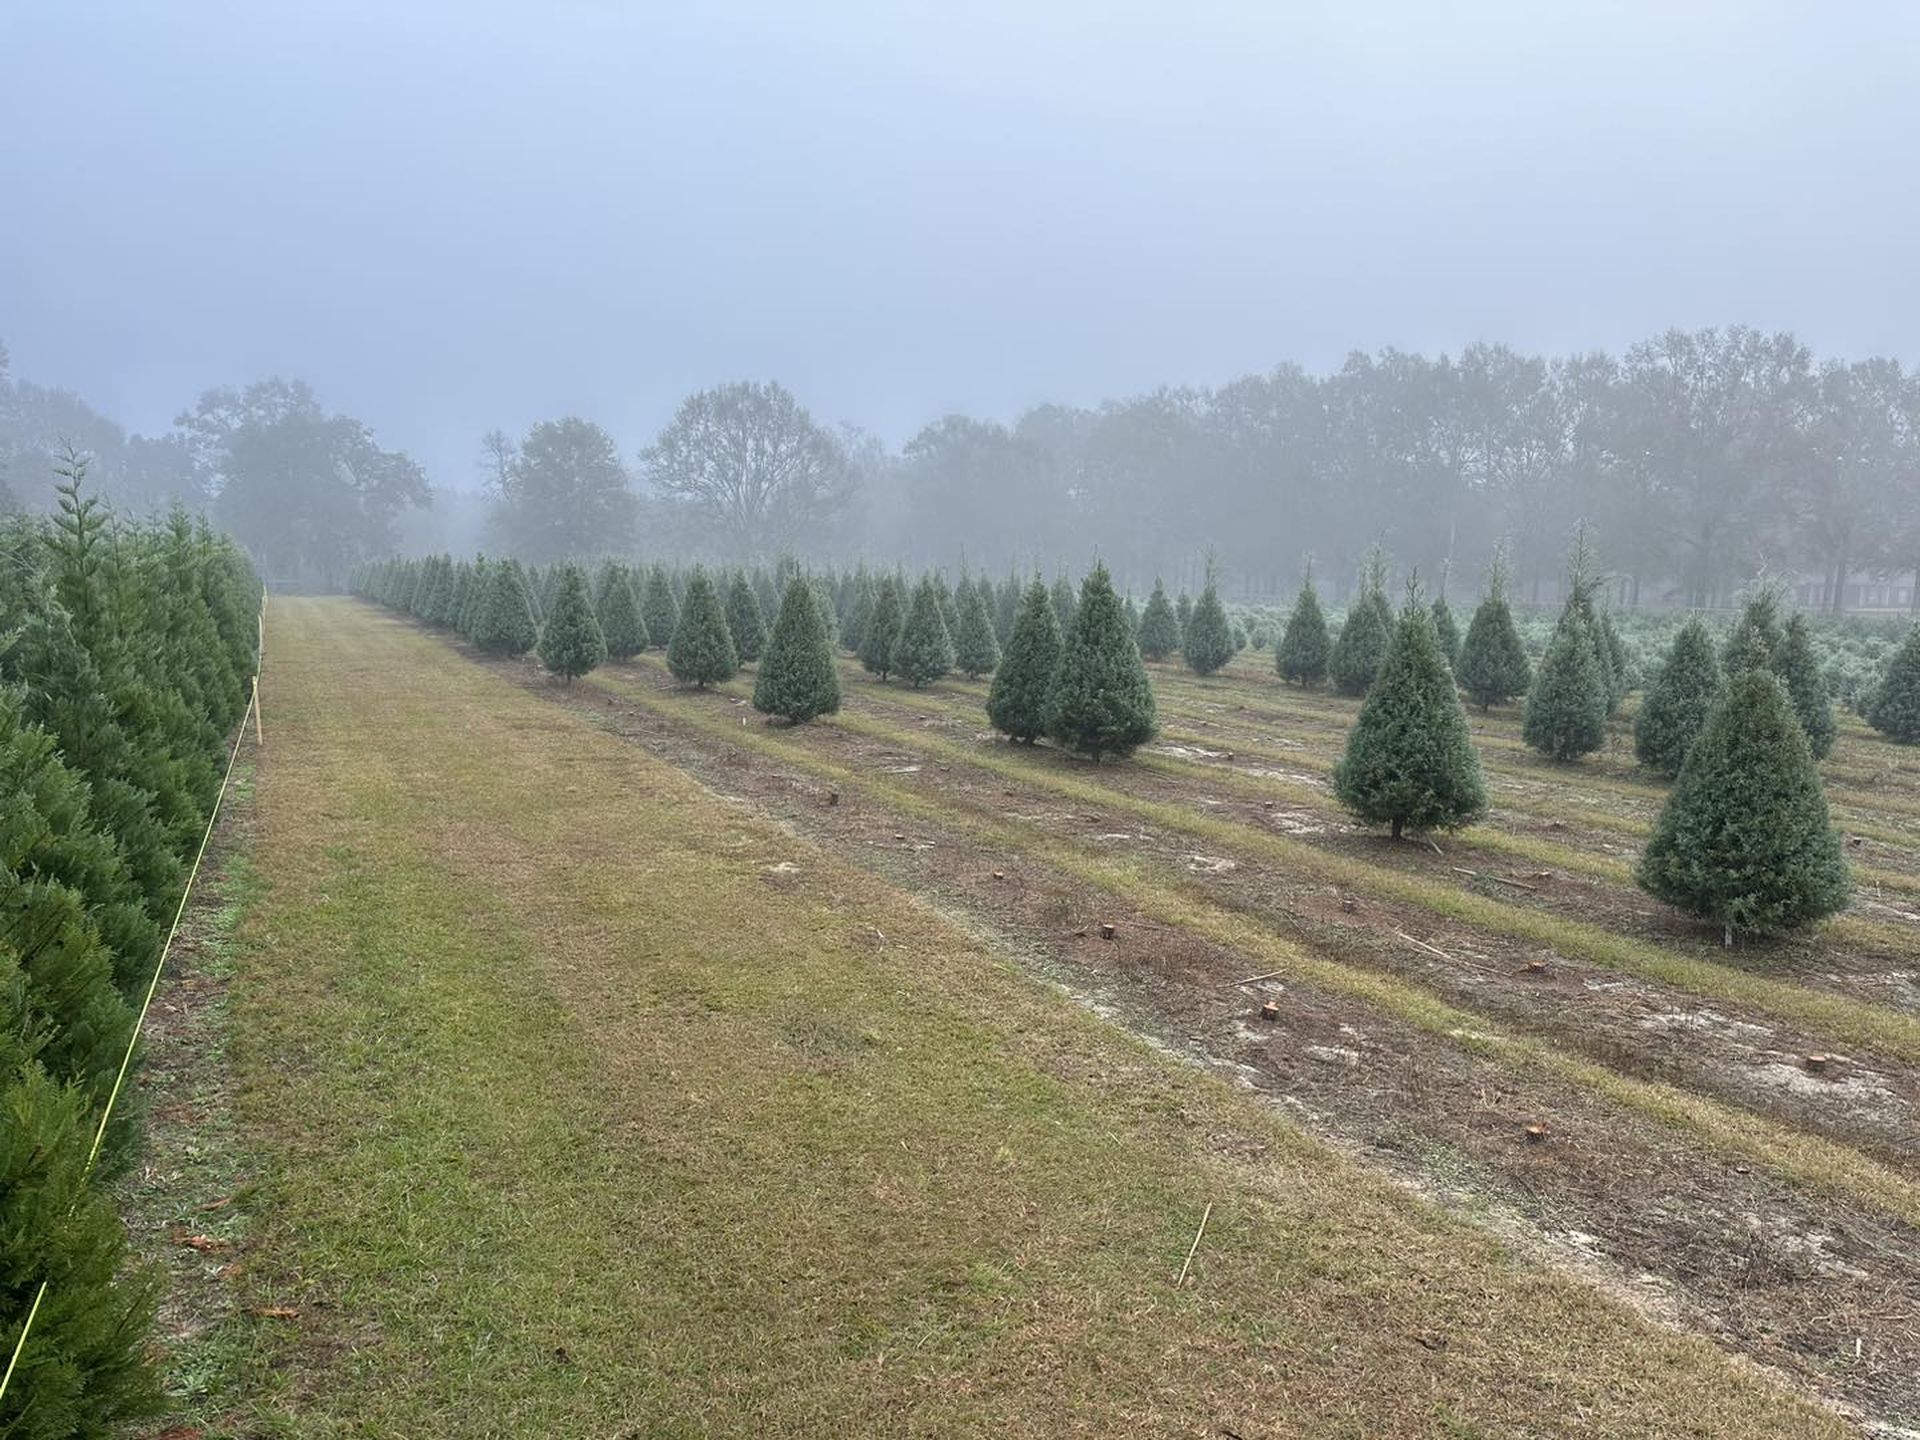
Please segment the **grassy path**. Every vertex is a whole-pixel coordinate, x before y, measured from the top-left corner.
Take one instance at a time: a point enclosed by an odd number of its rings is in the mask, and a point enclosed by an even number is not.
[[[255,863],[260,895],[242,924],[232,999],[240,1122],[263,1167],[246,1282],[253,1303],[291,1305],[236,1430],[307,1435],[581,1435],[1061,1434],[1814,1436],[1847,1434],[1842,1424],[1705,1344],[1647,1324],[1582,1286],[1528,1268],[1279,1123],[1262,1107],[1082,1013],[907,895],[705,792],[680,773],[466,662],[430,638],[345,601],[276,604]],[[1189,1283],[1174,1276],[1207,1203],[1215,1207]]]

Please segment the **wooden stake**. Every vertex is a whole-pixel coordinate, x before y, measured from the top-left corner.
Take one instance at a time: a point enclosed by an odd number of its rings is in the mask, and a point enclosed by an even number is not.
[[[1176,1287],[1183,1284],[1189,1272],[1190,1267],[1210,1217],[1213,1202],[1209,1201],[1206,1206],[1200,1223],[1176,1281]]]
[[[1451,868],[1458,873],[1529,891],[1536,891],[1540,888],[1536,885],[1495,874],[1456,866]]]
[[[1275,978],[1286,972],[1275,970],[1232,982],[1233,987],[1248,985]]]
[[[252,682],[253,700],[252,707],[256,730],[256,745],[264,746],[259,695],[259,683],[257,673]]]
[[[1393,933],[1399,938],[1415,947],[1451,963],[1455,963],[1453,957],[1438,948],[1417,939],[1403,932],[1397,930]]]

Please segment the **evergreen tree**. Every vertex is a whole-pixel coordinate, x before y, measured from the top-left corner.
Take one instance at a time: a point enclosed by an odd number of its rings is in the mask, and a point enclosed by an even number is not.
[[[1722,663],[1729,680],[1743,672],[1748,665],[1758,663],[1779,672],[1779,663],[1785,640],[1778,614],[1778,594],[1771,585],[1762,584],[1749,598],[1738,621],[1728,636],[1722,654]]]
[[[1138,644],[1138,637],[1141,621],[1140,612],[1130,592],[1124,597],[1123,606],[1123,614],[1130,632]]]
[[[1008,576],[996,590],[994,600],[994,614],[996,639],[1003,650],[1008,646],[1020,609],[1024,592],[1010,565]]]
[[[837,648],[839,643],[838,624],[832,596],[832,588],[827,577],[823,575],[806,577],[814,592],[821,622],[827,633],[829,649]]]
[[[610,563],[603,571],[596,599],[596,612],[609,658],[619,661],[628,660],[648,647],[648,636],[639,601],[626,566]]]
[[[1872,727],[1896,742],[1906,744],[1920,743],[1920,624],[1910,629],[1904,642],[1890,659],[1866,706],[1866,718]]]
[[[1123,612],[1104,564],[1098,562],[1083,583],[1072,631],[1066,635],[1048,709],[1047,734],[1065,748],[1099,760],[1107,754],[1126,755],[1153,737],[1156,727],[1156,700],[1138,648],[1125,623]]]
[[[1671,778],[1680,772],[1687,752],[1700,733],[1717,699],[1721,683],[1720,667],[1707,628],[1697,618],[1688,622],[1677,635],[1665,664],[1648,690],[1635,723],[1635,752],[1640,764],[1657,773]]]
[[[857,653],[863,644],[869,620],[877,599],[875,583],[863,564],[855,577],[846,622],[841,628],[840,638],[843,644]]]
[[[1825,758],[1832,750],[1836,737],[1836,725],[1826,683],[1814,655],[1810,628],[1804,616],[1796,613],[1787,623],[1781,648],[1776,656],[1779,672],[1816,760]]]
[[[1610,610],[1602,609],[1598,615],[1599,634],[1605,649],[1609,676],[1611,682],[1609,714],[1614,711],[1627,694],[1631,684],[1631,665],[1624,643],[1613,621]]]
[[[1181,646],[1184,647],[1187,628],[1193,611],[1193,601],[1187,593],[1182,590],[1176,602],[1175,613],[1180,632]]]
[[[536,644],[538,633],[524,576],[517,560],[508,559],[490,565],[487,590],[474,633],[474,643],[486,653],[511,657],[524,655]]]
[[[1181,626],[1160,578],[1156,576],[1154,587],[1141,618],[1137,638],[1143,656],[1148,660],[1161,661],[1180,648]]]
[[[936,571],[932,577],[940,614],[950,640],[957,630],[959,618],[957,601],[943,574]]]
[[[816,593],[804,579],[797,578],[789,583],[776,624],[757,672],[753,695],[753,706],[762,713],[798,724],[839,710],[841,694],[834,654]]]
[[[1479,764],[1451,670],[1441,650],[1431,616],[1411,586],[1381,669],[1368,693],[1333,776],[1336,795],[1355,816],[1370,823],[1388,823],[1396,839],[1406,827],[1456,829],[1482,816],[1487,805]]]
[[[1036,576],[1029,586],[1000,663],[995,671],[986,703],[987,714],[994,727],[1015,740],[1029,743],[1046,732],[1055,678],[1059,669],[1063,641],[1047,587]]]
[[[895,667],[892,653],[904,619],[899,579],[894,576],[884,576],[877,582],[874,602],[857,653],[864,668],[884,681]]]
[[[959,598],[959,624],[954,637],[955,665],[968,677],[974,679],[991,672],[999,662],[999,648],[994,633],[989,597],[983,584],[977,585],[963,581]]]
[[[1507,577],[1504,556],[1497,552],[1489,572],[1487,591],[1475,611],[1461,648],[1457,673],[1460,684],[1471,700],[1485,710],[1529,692],[1533,679],[1529,660],[1513,619],[1507,595]]]
[[[1183,655],[1188,669],[1201,676],[1212,675],[1231,659],[1235,651],[1234,638],[1224,609],[1218,595],[1216,581],[1210,569],[1203,591],[1192,612],[1184,634]]]
[[[678,680],[701,688],[730,679],[741,669],[718,593],[704,568],[696,567],[688,580],[685,600],[668,646],[667,661],[670,673]]]
[[[1380,566],[1370,561],[1368,577],[1335,641],[1330,659],[1330,672],[1336,688],[1348,695],[1362,695],[1372,683],[1384,661],[1395,626],[1391,605],[1384,593]]]
[[[1764,653],[1765,636],[1754,632],[1706,725],[1690,750],[1639,864],[1636,877],[1646,892],[1721,926],[1729,946],[1738,934],[1771,934],[1803,926],[1839,910],[1849,897],[1849,879],[1838,835],[1833,831],[1815,763],[1784,686],[1765,664],[1751,663]]]
[[[1562,614],[1527,699],[1523,719],[1523,739],[1527,744],[1555,761],[1571,760],[1600,748],[1604,744],[1609,701],[1607,687],[1589,625],[1577,609],[1570,606]]]
[[[157,1375],[145,1352],[159,1291],[154,1275],[131,1265],[112,1190],[87,1176],[86,1163],[97,1121],[90,1099],[81,1089],[54,1081],[33,1058],[22,1031],[29,1022],[8,1001],[18,976],[8,960],[0,960],[0,1191],[0,1294],[8,1301],[0,1329],[0,1370],[5,1368],[35,1293],[47,1286],[30,1338],[0,1409],[0,1434],[25,1437],[78,1437],[101,1440],[126,1433],[129,1424],[161,1413],[162,1397]]]
[[[744,571],[737,571],[733,576],[726,599],[726,616],[730,633],[740,660],[749,663],[759,660],[765,640],[765,619],[761,604]]]
[[[555,588],[555,598],[539,638],[538,655],[546,669],[569,683],[597,667],[607,657],[608,649],[588,592],[585,576],[578,566],[569,564],[562,567]]]
[[[1455,619],[1443,593],[1436,596],[1431,606],[1431,617],[1440,651],[1448,663],[1450,669],[1457,669],[1460,656],[1461,639]]]
[[[1331,647],[1326,621],[1318,600],[1309,563],[1305,579],[1290,616],[1282,639],[1275,651],[1276,670],[1283,679],[1296,684],[1314,686],[1324,683],[1328,675]]]
[[[797,562],[792,562],[793,574],[770,576],[763,567],[756,567],[750,578],[752,591],[758,606],[758,615],[763,646],[770,617],[776,617],[786,587],[798,574]],[[823,619],[832,618],[837,629],[837,614],[823,615]],[[783,567],[792,557],[782,557]],[[729,605],[729,620],[731,626],[732,610]],[[742,659],[750,658],[742,650]]]
[[[890,654],[892,669],[916,688],[941,679],[952,670],[954,662],[953,644],[943,617],[938,585],[933,576],[923,576],[915,590],[913,600]]]
[[[651,648],[667,648],[679,622],[679,604],[674,594],[669,576],[661,565],[655,564],[649,569],[640,600],[645,631]]]
[[[491,564],[482,554],[473,562],[473,575],[458,623],[459,632],[471,642],[478,644],[478,635],[491,602]]]
[[[1071,633],[1078,603],[1074,589],[1065,573],[1061,572],[1056,577],[1051,593],[1051,600],[1054,607],[1061,634],[1065,636]]]

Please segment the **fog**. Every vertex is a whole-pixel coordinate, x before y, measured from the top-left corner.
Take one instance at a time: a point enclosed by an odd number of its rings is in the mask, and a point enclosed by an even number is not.
[[[1325,377],[1356,351],[1457,357],[1478,340],[1553,362],[1710,327],[1791,333],[1810,384],[1825,363],[1912,360],[1920,297],[1910,280],[1920,196],[1908,179],[1920,17],[1911,7],[1686,6],[744,6],[25,3],[0,18],[1,333],[16,381],[70,391],[129,431],[159,436],[208,389],[284,376],[415,463],[442,499],[426,524],[399,505],[397,544],[477,544],[477,510],[444,494],[481,486],[481,435],[579,415],[604,428],[630,472],[689,395],[737,380],[779,382],[824,430],[865,432],[854,511],[822,534],[764,533],[733,548],[884,552],[926,562],[1084,561],[1100,545],[1133,581],[1215,551],[1231,570],[1280,582],[1310,549],[1349,571],[1368,542],[1432,564],[1435,526],[1475,532],[1462,564],[1524,528],[1506,505],[1442,506],[1390,534],[1404,507],[1298,529],[1236,500],[1152,544],[1074,515],[965,530],[960,505],[939,507],[939,540],[917,531],[891,455],[949,413],[1010,424],[1040,404],[1096,416],[1102,403],[1190,386],[1176,408],[1214,416],[1213,391],[1288,363]],[[1854,569],[1851,540],[1815,556],[1745,533],[1716,554],[1635,561],[1670,597],[1704,603],[1759,566]],[[1545,573],[1585,504],[1574,470],[1518,547]],[[1628,518],[1599,528],[1620,555],[1674,526]],[[1052,469],[1093,465],[1085,436],[1046,447]],[[1288,452],[1257,461],[1236,495],[1287,469]],[[1895,465],[1874,493],[1897,506],[1911,473]],[[44,486],[15,463],[5,482],[28,504]],[[1328,495],[1331,471],[1310,466],[1303,493]],[[1798,523],[1784,502],[1765,523],[1780,535]],[[199,490],[221,488],[202,447]]]

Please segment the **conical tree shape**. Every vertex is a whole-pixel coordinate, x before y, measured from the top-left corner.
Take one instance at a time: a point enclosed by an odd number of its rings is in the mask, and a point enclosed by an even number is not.
[[[555,588],[555,597],[540,635],[538,654],[545,668],[569,684],[598,666],[607,656],[607,646],[590,598],[585,577],[577,565],[564,565]]]
[[[1051,590],[1051,600],[1055,608],[1056,618],[1063,636],[1071,632],[1078,604],[1075,592],[1065,572],[1058,574]]]
[[[958,629],[959,616],[957,602],[943,574],[936,572],[932,578],[941,617],[950,640]]]
[[[917,688],[941,679],[952,670],[954,661],[953,645],[943,617],[938,588],[934,577],[924,576],[915,589],[912,604],[891,651],[892,670]]]
[[[753,662],[759,660],[765,640],[765,620],[759,599],[744,572],[735,572],[726,598],[726,617],[738,656],[742,662]]]
[[[489,566],[487,590],[474,636],[474,643],[487,653],[508,656],[520,656],[532,649],[538,637],[531,601],[521,568],[516,560],[506,560]]]
[[[1379,590],[1370,588],[1362,592],[1350,610],[1330,656],[1330,672],[1335,685],[1345,695],[1362,695],[1373,682],[1384,662],[1395,626],[1390,604]]]
[[[994,633],[991,612],[987,596],[979,586],[963,581],[958,599],[959,625],[954,637],[955,664],[967,677],[975,679],[992,671],[999,662],[999,648]]]
[[[1332,647],[1324,614],[1319,603],[1310,567],[1287,623],[1283,637],[1275,652],[1276,671],[1283,679],[1299,685],[1314,686],[1324,683],[1328,675]]]
[[[876,584],[875,597],[858,650],[859,657],[864,668],[884,681],[894,668],[893,651],[904,620],[904,608],[900,591],[900,582],[895,576],[883,576]]]
[[[476,558],[473,565],[473,574],[463,610],[458,621],[458,630],[470,641],[477,644],[479,631],[483,625],[490,602],[492,581],[492,568],[499,562],[491,562],[482,554]]]
[[[1204,677],[1215,673],[1230,660],[1235,652],[1234,638],[1213,577],[1210,573],[1206,584],[1194,608],[1185,631],[1183,656],[1189,670]]]
[[[1891,658],[1867,705],[1866,718],[1871,726],[1894,741],[1905,744],[1920,744],[1920,624],[1910,630],[1904,642]]]
[[[1463,642],[1456,672],[1460,684],[1472,701],[1484,710],[1528,693],[1533,681],[1531,666],[1510,610],[1503,574],[1497,566],[1487,593],[1476,609]]]
[[[1047,734],[1065,748],[1098,759],[1110,754],[1125,755],[1154,736],[1157,716],[1154,693],[1136,644],[1126,626],[1123,611],[1104,564],[1098,563],[1084,581],[1072,630],[1065,638],[1049,708]]]
[[[1405,829],[1456,829],[1484,814],[1487,794],[1451,669],[1441,652],[1430,612],[1411,596],[1402,611],[1381,670],[1368,692],[1333,777],[1335,793],[1355,816],[1370,823],[1387,823],[1397,839]]]
[[[649,646],[653,648],[666,648],[669,644],[679,621],[679,607],[669,578],[663,567],[656,563],[648,572],[640,598],[643,619]]]
[[[1455,619],[1444,595],[1438,595],[1432,603],[1431,616],[1440,650],[1450,667],[1456,669],[1459,662],[1461,639]]]
[[[1701,621],[1689,620],[1676,637],[1666,662],[1650,687],[1635,722],[1635,753],[1642,766],[1669,778],[1680,773],[1687,752],[1703,729],[1719,695],[1722,676],[1711,638]]]
[[[624,661],[647,648],[649,639],[638,598],[634,591],[631,578],[624,566],[610,565],[604,574],[596,600],[596,611],[609,658]]]
[[[1796,613],[1788,622],[1776,663],[1815,759],[1823,759],[1831,752],[1836,738],[1836,725],[1826,683],[1814,654],[1810,629],[1804,616]]]
[[[1029,743],[1046,732],[1053,688],[1060,662],[1062,639],[1047,587],[1036,577],[1028,588],[999,665],[994,674],[985,707],[993,727],[1016,740]]]
[[[1729,634],[1722,653],[1722,665],[1729,679],[1741,674],[1750,664],[1763,663],[1777,672],[1785,638],[1778,616],[1778,598],[1771,588],[1761,588],[1749,598],[1737,623]]]
[[[1137,641],[1144,658],[1160,662],[1180,648],[1180,624],[1160,578],[1156,577],[1154,587],[1142,615],[1137,635]]]
[[[1849,877],[1837,833],[1833,830],[1815,763],[1784,686],[1766,665],[1749,664],[1727,681],[1723,696],[1689,753],[1639,864],[1636,877],[1646,892],[1721,926],[1728,945],[1740,934],[1771,934],[1803,926],[1840,910],[1849,896]]]
[[[1193,610],[1193,602],[1190,596],[1184,590],[1178,597],[1175,607],[1176,619],[1180,629],[1182,647],[1185,642],[1185,635]]]
[[[1631,685],[1631,669],[1625,645],[1608,610],[1601,610],[1598,617],[1599,635],[1604,648],[1610,685],[1610,716],[1625,697]]]
[[[757,671],[752,703],[759,712],[798,724],[839,710],[841,693],[832,645],[815,591],[803,577],[796,577],[787,587],[777,621]]]
[[[1523,721],[1523,738],[1528,745],[1556,761],[1571,760],[1600,748],[1604,744],[1610,697],[1589,626],[1577,611],[1569,608],[1562,616],[1527,699]]]
[[[1123,614],[1130,632],[1138,644],[1138,635],[1141,622],[1141,615],[1130,592],[1123,598]]]
[[[668,669],[676,679],[702,688],[732,678],[741,668],[718,594],[704,568],[696,568],[689,579],[686,596],[667,651]]]

